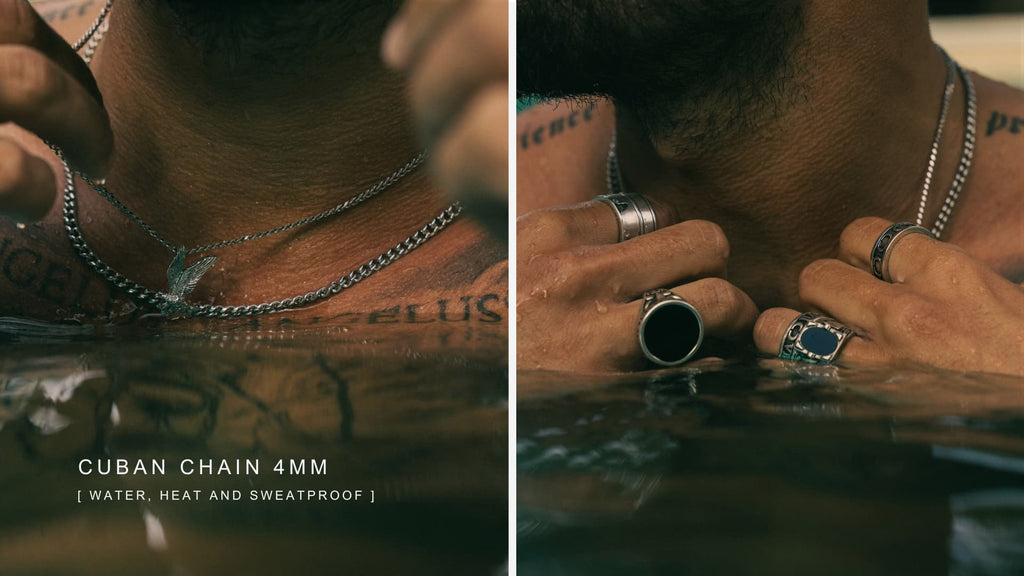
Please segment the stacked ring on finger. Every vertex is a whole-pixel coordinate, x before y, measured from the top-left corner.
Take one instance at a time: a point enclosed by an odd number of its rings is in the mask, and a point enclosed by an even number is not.
[[[689,360],[697,353],[703,341],[704,333],[704,326],[702,318],[695,308],[675,293],[665,289],[657,289],[644,292],[638,325],[638,337],[644,356],[650,361],[662,366],[676,366]]]
[[[838,355],[849,337],[853,335],[853,331],[835,320],[816,313],[803,313],[793,320],[786,332],[779,350],[778,357],[785,360],[794,360],[818,364],[831,364]]]
[[[641,235],[657,231],[657,219],[653,207],[643,195],[631,193],[614,193],[616,194],[599,195],[594,199],[610,206],[614,211],[618,226],[618,242],[623,242]]]
[[[934,239],[933,234],[925,228],[908,222],[901,222],[890,225],[877,239],[871,253],[871,270],[874,276],[886,282],[892,282],[889,270],[889,265],[892,252],[897,243],[910,234],[923,234]]]

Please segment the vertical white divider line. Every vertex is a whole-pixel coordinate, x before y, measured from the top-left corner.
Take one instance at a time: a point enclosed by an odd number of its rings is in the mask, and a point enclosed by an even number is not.
[[[517,300],[516,265],[516,249],[517,245],[516,230],[517,199],[516,186],[516,54],[516,9],[515,0],[508,0],[509,9],[508,60],[509,117],[508,122],[508,187],[509,193],[508,252],[509,256],[508,271],[508,365],[509,369],[508,382],[508,545],[508,572],[510,576],[517,574],[516,517],[516,446],[517,414],[516,327],[515,304]]]

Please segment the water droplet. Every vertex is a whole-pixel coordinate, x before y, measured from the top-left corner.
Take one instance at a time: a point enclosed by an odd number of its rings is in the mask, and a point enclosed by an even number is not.
[[[595,301],[597,312],[603,314],[607,312],[608,310],[608,306],[603,303],[599,301]]]
[[[27,226],[23,223],[19,222],[16,224],[17,229],[22,230],[24,230],[26,227]]]

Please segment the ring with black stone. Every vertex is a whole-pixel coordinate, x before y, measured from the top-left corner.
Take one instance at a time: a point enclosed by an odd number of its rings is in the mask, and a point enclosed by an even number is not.
[[[849,337],[853,335],[853,331],[835,320],[816,313],[803,313],[791,322],[780,346],[778,357],[785,360],[794,360],[817,364],[831,364],[838,355]]]
[[[657,289],[645,292],[638,322],[638,337],[644,356],[653,363],[663,366],[674,366],[684,363],[695,355],[703,342],[704,326],[701,316],[695,308],[678,295],[666,289]]]
[[[916,233],[926,235],[934,239],[933,234],[925,228],[908,222],[901,222],[890,225],[877,239],[871,252],[871,271],[875,277],[888,282],[892,282],[889,272],[889,264],[892,251],[898,242],[908,235]]]
[[[622,242],[657,230],[657,221],[655,212],[649,201],[642,194],[626,193],[614,193],[616,194],[599,195],[593,199],[606,204],[612,208],[615,214],[618,226],[618,242]]]

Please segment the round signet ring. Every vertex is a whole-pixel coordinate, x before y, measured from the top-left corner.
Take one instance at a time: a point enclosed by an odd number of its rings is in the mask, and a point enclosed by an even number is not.
[[[891,254],[896,244],[910,234],[923,234],[934,239],[933,234],[925,228],[908,222],[901,222],[889,226],[877,239],[871,253],[871,271],[875,277],[887,282],[892,282],[889,270]]]
[[[665,289],[645,291],[638,323],[638,335],[641,348],[645,357],[653,363],[663,366],[676,366],[689,360],[697,353],[703,341],[704,333],[704,326],[702,318],[696,309],[677,294]]]
[[[838,355],[849,337],[853,335],[853,331],[835,320],[816,313],[803,313],[793,320],[787,330],[780,347],[778,357],[785,360],[794,360],[817,364],[831,364]]]
[[[599,195],[593,199],[606,204],[612,208],[615,214],[618,226],[618,242],[622,242],[657,230],[657,220],[655,212],[650,202],[642,194],[626,193],[614,193],[616,194]]]

